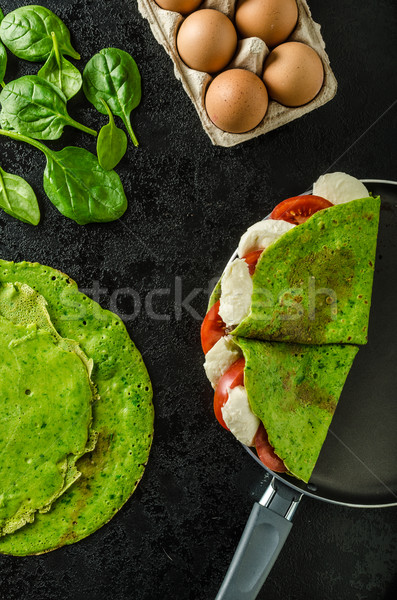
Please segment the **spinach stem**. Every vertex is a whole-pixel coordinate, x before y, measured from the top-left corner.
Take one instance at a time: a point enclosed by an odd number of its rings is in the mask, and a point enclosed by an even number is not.
[[[81,58],[80,54],[73,49],[71,48],[66,51],[68,52],[63,52],[66,54],[76,60],[80,60]]]
[[[28,137],[24,135],[17,132],[0,129],[0,135],[2,135],[18,141],[24,142],[32,146],[41,151],[45,155],[47,159],[50,158],[59,165],[61,164],[57,156],[57,153],[52,150],[42,143],[37,140]]]
[[[24,135],[16,132],[0,129],[0,135],[8,137],[17,141],[22,141],[34,147],[43,152],[46,156],[53,155],[53,152],[46,146],[40,142]]]
[[[108,105],[105,100],[101,97],[100,99],[102,102],[108,114],[109,118],[109,122],[114,125],[115,124],[114,121],[113,115]]]
[[[51,32],[51,36],[53,41],[53,48],[54,50],[57,63],[58,66],[60,70],[62,69],[61,62],[61,58],[59,50],[58,44],[55,33],[53,32]]]
[[[92,135],[95,137],[97,136],[97,132],[94,130],[78,122],[71,118],[70,119],[69,124],[78,129],[79,129],[84,132]]]
[[[2,81],[1,80],[0,85],[4,88],[6,84],[4,83],[6,82]]]
[[[132,128],[130,121],[130,118],[126,117],[123,121],[127,130],[127,131],[129,134],[135,147],[139,147],[139,143]]]

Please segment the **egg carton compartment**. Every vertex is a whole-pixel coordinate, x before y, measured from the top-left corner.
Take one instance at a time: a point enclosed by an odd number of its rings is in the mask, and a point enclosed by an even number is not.
[[[230,147],[271,131],[325,104],[333,98],[337,89],[337,81],[332,71],[319,26],[312,18],[310,10],[305,0],[297,0],[298,10],[298,20],[295,28],[287,41],[303,42],[312,47],[318,54],[323,62],[324,72],[324,80],[322,88],[314,99],[305,105],[293,108],[284,106],[269,98],[269,105],[265,117],[257,127],[249,132],[236,134],[223,131],[214,125],[207,115],[204,100],[207,88],[213,77],[209,74],[191,69],[180,58],[176,44],[176,38],[179,27],[185,17],[178,13],[165,10],[159,7],[154,0],[138,0],[138,7],[142,16],[148,20],[154,37],[163,47],[174,63],[174,71],[176,78],[180,81],[195,107],[205,130],[214,145]],[[271,51],[261,39],[252,37],[240,40],[234,57],[224,70],[237,67],[251,70],[261,78],[264,60]],[[224,12],[233,22],[236,0],[204,0],[197,9],[212,8]]]

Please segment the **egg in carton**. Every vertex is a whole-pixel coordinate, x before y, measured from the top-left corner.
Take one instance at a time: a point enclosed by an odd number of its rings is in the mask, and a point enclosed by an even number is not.
[[[310,10],[305,0],[296,0],[298,8],[298,21],[293,31],[286,41],[302,42],[313,48],[321,58],[324,69],[324,82],[317,96],[305,105],[297,107],[288,107],[270,99],[267,113],[261,122],[253,129],[245,133],[228,133],[218,128],[209,118],[205,108],[205,96],[208,86],[213,79],[210,74],[189,68],[180,58],[177,48],[176,40],[178,29],[185,17],[178,13],[162,9],[156,4],[155,0],[138,0],[138,8],[143,17],[148,20],[154,37],[164,48],[173,61],[175,76],[181,83],[196,108],[204,129],[214,145],[230,147],[271,131],[325,104],[333,98],[337,89],[336,79],[332,71],[319,26],[312,18]],[[234,57],[224,70],[231,68],[241,68],[249,70],[262,77],[264,62],[270,51],[265,42],[256,37],[240,39]],[[212,8],[224,13],[233,21],[237,0],[204,0],[197,9]]]

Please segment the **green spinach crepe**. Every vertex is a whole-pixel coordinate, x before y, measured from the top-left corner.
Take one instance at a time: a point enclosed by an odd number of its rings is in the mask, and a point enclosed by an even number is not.
[[[231,333],[236,336],[261,339],[271,341],[295,342],[307,344],[342,343],[366,344],[367,338],[379,218],[380,199],[370,197],[334,206],[318,212],[305,222],[288,231],[262,253],[252,278],[253,288],[250,313]]]
[[[234,339],[241,349],[245,358],[244,383],[251,409],[264,425],[271,445],[276,453],[283,461],[289,473],[307,483],[310,478],[326,436],[347,376],[358,350],[355,345],[338,345],[332,344],[320,346],[269,342],[239,338]]]
[[[320,210],[305,221],[288,230],[261,252],[258,242],[266,230],[250,228],[239,246],[240,262],[229,263],[224,275],[213,290],[202,330],[202,343],[206,358],[206,372],[215,390],[215,413],[239,439],[249,439],[261,448],[261,460],[278,468],[276,456],[282,460],[289,474],[308,482],[327,434],[339,398],[359,345],[367,342],[368,323],[370,310],[379,218],[380,199],[369,197],[351,201]],[[239,376],[243,367],[245,392],[232,393],[227,387]],[[244,368],[236,359],[233,341],[241,348],[245,361]],[[261,430],[251,416],[253,412],[266,429],[262,437]],[[222,321],[222,299],[226,308],[227,323]],[[271,238],[275,228],[268,227],[267,235]],[[224,338],[225,332],[233,337]],[[237,308],[234,318],[232,308]]]
[[[92,417],[91,406],[93,394],[86,367],[76,353],[66,348],[48,332],[33,325],[18,325],[0,316],[1,353],[0,368],[0,405],[1,409],[0,424],[0,535],[10,534],[29,522],[33,522],[35,511],[47,512],[53,503],[79,476],[75,464],[78,458],[88,450],[89,432]]]
[[[34,520],[0,538],[0,552],[17,555],[41,553],[82,539],[106,523],[131,495],[142,476],[149,454],[153,430],[153,412],[151,383],[141,356],[131,340],[121,320],[78,291],[77,286],[66,274],[36,263],[13,263],[0,260],[0,313],[5,332],[8,327],[18,339],[16,331],[21,331],[22,339],[29,330],[26,345],[21,344],[21,351],[25,352],[27,373],[32,366],[30,344],[41,351],[33,353],[40,366],[31,376],[27,390],[35,393],[24,395],[31,402],[39,389],[42,400],[40,406],[30,404],[34,421],[39,427],[46,422],[61,391],[57,386],[62,381],[66,384],[73,369],[64,367],[58,371],[55,364],[50,378],[41,353],[48,347],[52,354],[57,350],[64,358],[78,364],[89,384],[86,388],[92,413],[92,422],[89,410],[83,418],[75,414],[79,431],[85,422],[85,444],[77,443],[78,431],[69,432],[73,417],[62,405],[56,408],[65,412],[56,425],[63,428],[59,435],[65,448],[59,455],[69,457],[63,484],[58,480],[58,488],[48,486],[45,479],[40,478],[45,489],[45,497],[36,502]],[[38,439],[33,446],[26,438],[27,452],[36,455],[48,450],[50,466],[58,457],[58,450],[43,448]],[[20,463],[11,455],[8,462],[10,479],[18,477],[17,467]],[[7,373],[7,388],[2,385],[2,390],[12,389],[12,368]],[[7,410],[7,404],[2,400],[0,410]],[[7,444],[3,450],[2,461],[7,455]],[[30,310],[21,309],[30,301]],[[91,449],[85,453],[87,442],[91,444]],[[73,401],[77,402],[78,396],[73,394]]]

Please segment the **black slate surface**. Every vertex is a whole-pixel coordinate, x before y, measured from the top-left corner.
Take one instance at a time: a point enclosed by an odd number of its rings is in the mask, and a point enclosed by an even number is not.
[[[95,52],[106,46],[118,46],[134,55],[143,76],[143,101],[132,117],[140,148],[130,147],[119,168],[129,201],[128,213],[117,223],[82,227],[62,217],[47,200],[40,184],[45,159],[35,150],[1,138],[0,166],[27,178],[38,194],[43,215],[41,224],[35,229],[0,213],[0,256],[6,259],[40,261],[67,272],[89,294],[120,313],[146,361],[155,389],[156,427],[152,452],[145,475],[134,496],[111,522],[86,540],[43,556],[22,558],[0,557],[0,598],[6,600],[127,600],[205,600],[214,598],[234,551],[252,505],[266,487],[264,472],[212,418],[211,392],[203,374],[199,338],[200,316],[205,312],[208,284],[219,274],[245,228],[268,213],[277,201],[305,190],[324,170],[343,170],[358,177],[396,179],[396,164],[397,82],[395,78],[397,10],[394,0],[309,2],[315,19],[320,22],[339,88],[336,98],[324,107],[276,131],[232,149],[212,147],[188,98],[173,75],[172,63],[155,40],[132,0],[62,0],[41,3],[58,13],[69,27],[83,66]],[[341,507],[306,498],[295,517],[293,531],[258,599],[378,600],[394,597],[397,587],[396,570],[397,548],[396,508],[364,510]],[[73,116],[98,128],[106,121],[80,95],[69,104]],[[95,140],[69,129],[55,148],[74,143],[95,151]],[[11,57],[6,79],[37,70],[37,66]],[[152,289],[167,290],[154,297],[152,315],[148,314],[148,295]],[[19,2],[1,1],[5,13],[19,6]]]

